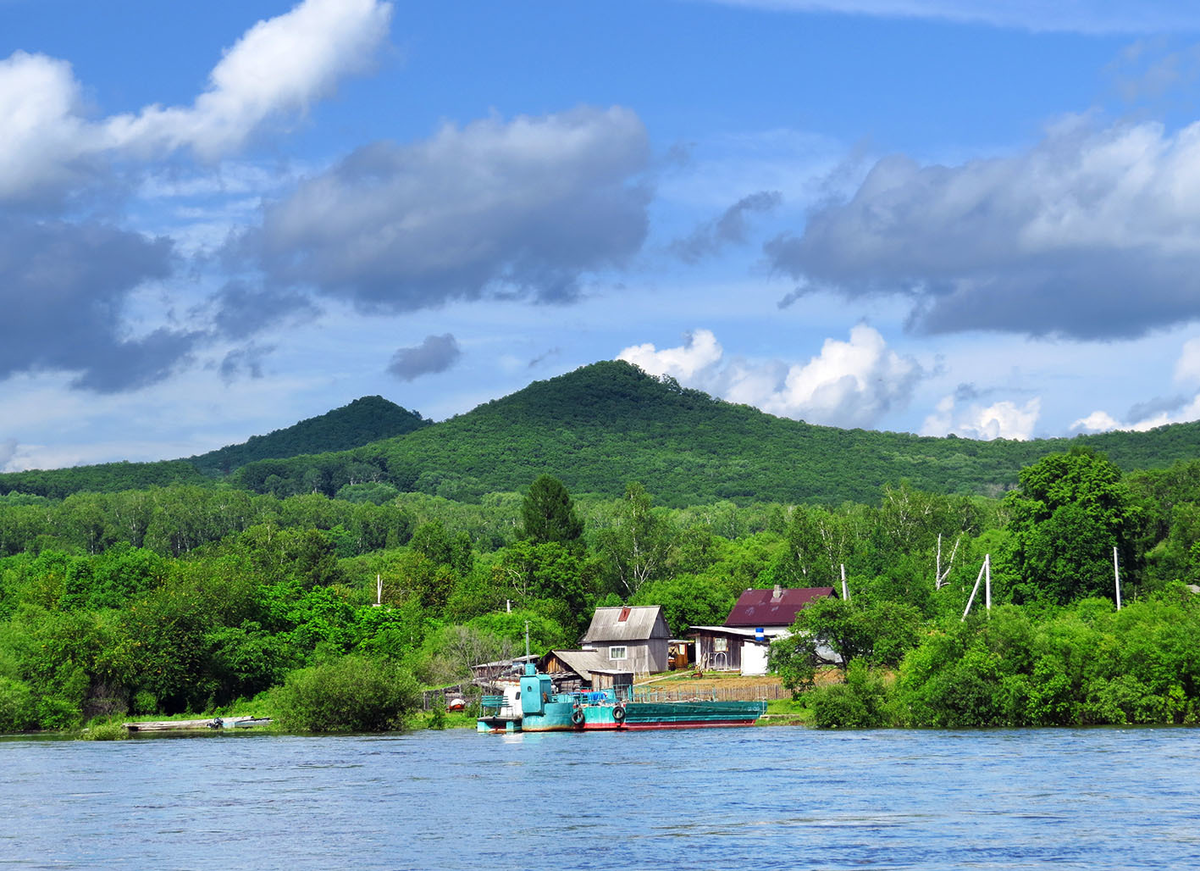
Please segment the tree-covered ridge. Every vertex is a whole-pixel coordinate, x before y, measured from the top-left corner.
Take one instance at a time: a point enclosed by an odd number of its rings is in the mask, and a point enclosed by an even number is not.
[[[730,404],[619,362],[597,363],[528,387],[436,425],[377,397],[367,397],[321,417],[191,460],[210,475],[236,468],[228,480],[236,486],[277,497],[315,493],[377,503],[411,491],[462,501],[477,501],[487,493],[520,491],[541,474],[553,474],[575,493],[617,498],[630,480],[644,481],[661,505],[698,505],[724,500],[822,504],[877,500],[886,485],[905,480],[921,490],[952,494],[996,495],[1018,486],[1018,470],[1047,453],[1084,445],[1104,451],[1124,470],[1159,468],[1200,454],[1200,422],[1165,426],[1145,433],[1117,432],[1063,439],[989,442],[820,426],[772,416],[747,406]],[[201,480],[195,466],[178,460],[171,463],[125,464],[0,475],[0,495],[12,491],[59,498],[77,491],[107,492]],[[383,431],[406,433],[379,439]]]
[[[345,406],[262,436],[253,436],[244,444],[230,445],[208,453],[191,457],[189,461],[204,473],[226,475],[249,462],[346,450],[380,440],[403,435],[431,424],[418,412],[410,411],[379,396],[357,398]]]
[[[877,500],[885,485],[905,479],[920,489],[943,493],[994,494],[1016,487],[1018,470],[1046,453],[1085,444],[1105,451],[1124,469],[1160,467],[1200,454],[1200,424],[1173,425],[1146,433],[1112,433],[1068,439],[988,442],[819,426],[772,416],[747,406],[731,404],[617,361],[593,364],[556,378],[531,384],[523,390],[397,440],[385,440],[354,451],[245,466],[238,478],[249,489],[281,495],[319,490],[333,496],[348,481],[375,482],[459,500],[475,500],[485,493],[515,491],[545,472],[557,476],[572,492],[617,497],[629,480],[643,480],[663,504],[677,506],[725,500],[825,503]]]
[[[155,487],[204,483],[207,479],[194,465],[184,460],[141,463],[120,462],[51,470],[34,470],[23,472],[0,474],[0,494],[23,494],[58,499],[80,492],[107,493]]]
[[[21,493],[59,499],[78,492],[106,493],[183,484],[203,484],[215,477],[222,477],[249,462],[346,450],[391,437],[395,437],[431,425],[417,412],[407,410],[378,396],[358,398],[345,406],[262,436],[253,436],[246,442],[182,460],[138,463],[123,462],[59,469],[0,474],[0,494]],[[339,487],[353,480],[348,478],[337,483]]]

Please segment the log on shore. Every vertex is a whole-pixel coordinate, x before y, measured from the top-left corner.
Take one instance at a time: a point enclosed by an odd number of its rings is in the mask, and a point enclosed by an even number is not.
[[[122,725],[130,732],[173,731],[191,731],[222,728],[223,724],[220,718],[205,718],[207,719],[162,721],[128,722]]]

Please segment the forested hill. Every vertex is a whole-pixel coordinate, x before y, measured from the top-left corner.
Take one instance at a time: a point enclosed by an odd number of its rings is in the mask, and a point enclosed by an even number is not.
[[[847,500],[872,503],[884,485],[906,479],[918,489],[949,493],[995,493],[1016,485],[1018,470],[1046,454],[1083,443],[1105,452],[1124,470],[1167,466],[1177,460],[1200,457],[1200,423],[1170,425],[1145,433],[1118,432],[1064,439],[992,442],[818,426],[772,416],[747,406],[730,404],[619,362],[600,362],[528,387],[436,425],[379,397],[369,397],[282,430],[185,461],[144,464],[127,463],[0,475],[0,494],[15,491],[59,498],[76,491],[99,492],[210,480],[231,470],[233,484],[280,496],[315,492],[381,501],[398,491],[420,491],[469,502],[488,492],[523,490],[543,472],[558,476],[574,493],[619,496],[627,481],[640,480],[662,505],[681,506],[719,500],[840,503]]]
[[[207,474],[227,475],[249,462],[347,450],[380,440],[403,435],[430,424],[419,412],[410,411],[379,396],[358,398],[345,406],[262,436],[253,436],[246,442],[189,458],[188,462]]]
[[[358,398],[345,406],[262,436],[253,436],[246,443],[229,446],[184,460],[143,463],[121,462],[52,470],[38,470],[0,475],[0,495],[13,491],[61,499],[74,492],[111,492],[177,484],[202,484],[216,477],[225,476],[248,462],[348,450],[379,440],[404,434],[430,425],[419,413],[407,410],[378,396]]]
[[[1200,424],[1173,425],[1146,433],[1116,433],[1056,440],[986,442],[817,426],[768,415],[750,407],[730,404],[651,376],[624,362],[602,362],[541,382],[442,423],[346,453],[249,464],[235,477],[252,490],[280,495],[321,490],[332,495],[348,481],[386,483],[400,490],[418,490],[466,501],[488,492],[521,490],[543,472],[557,476],[574,492],[619,495],[627,481],[640,480],[661,504],[680,506],[717,500],[803,502],[875,501],[883,485],[906,479],[915,487],[935,492],[991,493],[1016,485],[1018,468],[1074,444],[1087,444],[1105,452],[1124,469],[1167,466],[1178,459],[1200,457]]]

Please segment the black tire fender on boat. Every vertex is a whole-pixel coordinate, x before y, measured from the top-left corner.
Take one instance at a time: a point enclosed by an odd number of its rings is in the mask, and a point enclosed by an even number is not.
[[[572,710],[571,717],[571,722],[577,726],[581,726],[584,721],[584,712],[581,707],[577,707]]]
[[[613,710],[613,718],[618,724],[624,721],[626,714],[625,708],[623,704],[617,704]]]

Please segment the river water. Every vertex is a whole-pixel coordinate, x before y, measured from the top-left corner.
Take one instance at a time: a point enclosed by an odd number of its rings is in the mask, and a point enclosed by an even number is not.
[[[52,740],[0,740],[0,867],[175,869],[278,868],[494,869],[842,868],[1200,868],[1200,731],[1185,729],[822,732],[790,727],[630,733],[487,735],[458,731],[351,737],[297,737],[241,734],[190,738],[141,738],[113,743]]]

